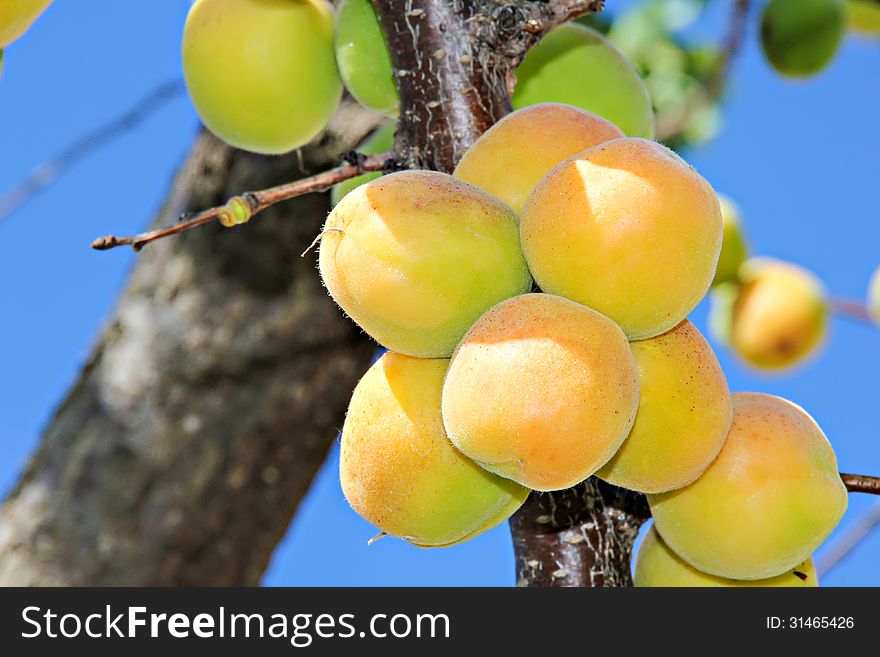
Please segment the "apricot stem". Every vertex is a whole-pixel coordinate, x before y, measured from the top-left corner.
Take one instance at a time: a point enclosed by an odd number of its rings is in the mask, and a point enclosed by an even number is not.
[[[92,248],[98,250],[106,250],[120,246],[130,245],[135,251],[139,251],[146,245],[156,240],[178,234],[218,219],[223,219],[236,210],[237,205],[244,203],[248,205],[250,212],[245,221],[273,205],[308,193],[324,191],[335,185],[367,172],[382,171],[394,161],[391,152],[381,154],[348,158],[339,166],[316,175],[257,192],[248,192],[233,198],[226,204],[203,211],[168,227],[126,237],[108,236],[99,238],[92,242]],[[231,223],[237,225],[242,222]]]
[[[849,492],[863,493],[875,495],[880,495],[880,477],[876,477],[867,475],[841,473],[841,478]]]

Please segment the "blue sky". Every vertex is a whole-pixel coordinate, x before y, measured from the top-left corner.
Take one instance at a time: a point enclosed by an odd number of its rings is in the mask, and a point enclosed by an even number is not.
[[[0,492],[11,486],[109,314],[135,257],[128,249],[99,254],[87,248],[92,238],[109,232],[128,233],[142,228],[157,208],[196,131],[197,120],[188,100],[182,97],[168,104],[145,124],[88,159],[0,227],[0,372]],[[880,40],[848,39],[829,71],[806,83],[784,81],[767,69],[756,46],[753,27],[737,66],[720,137],[687,156],[700,172],[742,207],[750,242],[757,253],[793,260],[816,271],[835,295],[862,298],[870,272],[880,263],[880,206],[876,203],[880,142],[876,115],[880,102]],[[0,90],[0,192],[15,184],[32,168],[78,136],[125,109],[156,84],[180,76],[179,41],[188,0],[57,2],[25,38],[8,50]],[[349,510],[338,486],[335,449],[270,566],[267,585],[512,585],[513,555],[505,525],[455,549],[424,551],[390,538],[365,546],[375,530]],[[752,373],[719,347],[718,352],[733,390],[764,391],[786,396],[810,410],[835,445],[842,470],[880,474],[880,434],[876,427],[880,331],[837,318],[821,358],[792,374],[770,377]],[[880,585],[879,531],[823,582],[827,585]],[[715,11],[694,33],[709,38],[720,30],[722,15]],[[874,500],[852,495],[843,528]],[[705,308],[700,306],[692,318],[702,330],[705,326]]]

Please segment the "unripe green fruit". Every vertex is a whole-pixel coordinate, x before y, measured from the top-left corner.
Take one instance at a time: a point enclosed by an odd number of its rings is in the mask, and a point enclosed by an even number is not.
[[[385,38],[370,0],[343,0],[337,9],[336,22],[335,48],[338,67],[346,87],[360,104],[366,107],[390,116],[398,114],[398,94],[389,51]]]
[[[834,451],[819,426],[803,409],[783,399],[766,394],[738,393],[733,395],[734,415],[733,424],[721,452],[700,478],[685,488],[648,497],[657,530],[667,545],[694,568],[717,576],[736,579],[762,579],[779,575],[804,562],[834,529],[847,507],[847,491],[840,477]]]
[[[869,284],[867,304],[869,314],[875,323],[880,327],[880,266],[874,273]]]
[[[389,150],[393,144],[395,129],[396,125],[392,122],[384,125],[376,130],[363,142],[358,147],[358,152],[368,155],[380,154]],[[331,201],[334,206],[351,191],[364,184],[381,176],[382,172],[368,172],[337,184],[331,189]]]
[[[781,74],[792,77],[809,77],[819,72],[827,66],[835,54],[841,42],[845,29],[845,14],[840,0],[770,0],[764,8],[761,21],[761,41],[765,55],[773,67]]]
[[[441,391],[449,360],[442,359],[418,359],[387,352],[369,370],[355,388],[342,432],[340,463],[340,479],[345,496],[355,511],[384,531],[422,547],[441,547],[465,541],[505,520],[519,508],[529,494],[528,489],[486,471],[458,451],[447,438],[441,416]]]
[[[515,71],[517,83],[511,100],[515,109],[544,102],[559,102],[583,108],[612,122],[628,136],[653,138],[655,133],[653,110],[649,92],[633,66],[615,46],[597,31],[579,24],[566,24],[551,32],[527,53],[522,63]]]
[[[52,0],[1,0],[0,5],[0,50],[20,37],[45,10],[50,5]]]
[[[184,32],[182,48],[184,73],[191,98],[205,125],[220,138],[233,146],[258,153],[280,154],[304,145],[326,127],[341,98],[342,84],[337,71],[333,49],[333,11],[327,0],[197,0],[190,11]]]
[[[637,555],[634,576],[634,586],[639,587],[819,587],[814,561],[810,558],[785,573],[770,578],[754,580],[738,580],[719,577],[701,572],[684,561],[669,548],[652,526],[642,542]]]
[[[719,194],[719,203],[721,208],[723,224],[723,234],[722,245],[718,263],[712,285],[714,287],[724,283],[737,282],[740,268],[748,256],[748,248],[742,230],[739,208],[728,197]]]
[[[465,333],[482,314],[498,302],[531,289],[531,279],[520,248],[516,217],[511,209],[481,189],[443,173],[427,171],[406,171],[390,174],[356,188],[340,201],[328,217],[320,247],[320,271],[326,287],[343,310],[379,343],[393,351],[422,358],[449,357]]]

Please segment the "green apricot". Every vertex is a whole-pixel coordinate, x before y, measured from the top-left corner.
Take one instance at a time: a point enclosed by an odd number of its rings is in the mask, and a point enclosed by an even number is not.
[[[739,208],[727,196],[719,195],[719,201],[722,213],[723,227],[723,236],[721,250],[715,276],[712,283],[712,287],[725,283],[738,281],[738,273],[741,266],[748,257],[748,247],[743,234]]]
[[[398,94],[388,47],[373,7],[369,0],[343,0],[337,9],[336,20],[335,49],[338,68],[346,87],[360,104],[368,108],[392,117],[398,114]]]
[[[327,0],[197,0],[188,15],[182,43],[183,67],[188,90],[201,119],[210,130],[232,146],[263,154],[280,154],[302,146],[324,129],[338,106],[342,90],[333,50],[333,10]]]
[[[816,74],[828,65],[839,47],[845,31],[846,19],[844,8],[838,0],[770,0],[765,7],[761,19],[761,38],[764,54],[774,69],[783,75],[796,78],[808,77]]]
[[[551,32],[527,53],[522,63],[516,70],[517,83],[512,98],[514,109],[545,102],[557,102],[576,106],[598,115],[612,122],[630,137],[653,138],[655,133],[653,108],[647,88],[630,61],[609,41],[596,30],[577,24],[567,24]]]
[[[391,122],[382,126],[375,131],[364,141],[358,147],[358,152],[368,155],[378,154],[389,150],[393,144],[395,129],[395,124]],[[351,191],[362,185],[381,176],[381,172],[369,172],[335,185],[331,191],[331,198],[333,207]]]

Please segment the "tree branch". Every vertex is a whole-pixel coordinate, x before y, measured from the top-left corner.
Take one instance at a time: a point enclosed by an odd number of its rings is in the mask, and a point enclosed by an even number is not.
[[[159,85],[121,115],[81,137],[54,157],[38,165],[22,182],[8,190],[0,199],[0,224],[10,217],[13,213],[50,185],[70,168],[97,149],[131,131],[171,100],[184,94],[185,88],[183,80],[172,80]]]
[[[829,300],[829,304],[833,313],[843,317],[874,325],[874,322],[868,311],[867,306],[861,301],[835,297]]]
[[[127,237],[106,236],[93,241],[92,248],[98,250],[107,250],[115,247],[129,245],[137,252],[150,242],[186,231],[217,219],[225,228],[244,224],[259,213],[281,202],[310,193],[325,191],[335,185],[367,172],[384,170],[394,163],[391,153],[365,156],[354,153],[348,153],[344,164],[316,175],[261,191],[244,193],[230,199],[223,205],[202,211],[193,216],[184,215],[176,225]]]
[[[880,495],[880,477],[876,477],[867,475],[851,474],[841,473],[841,478],[849,492],[872,494],[873,495]]]

